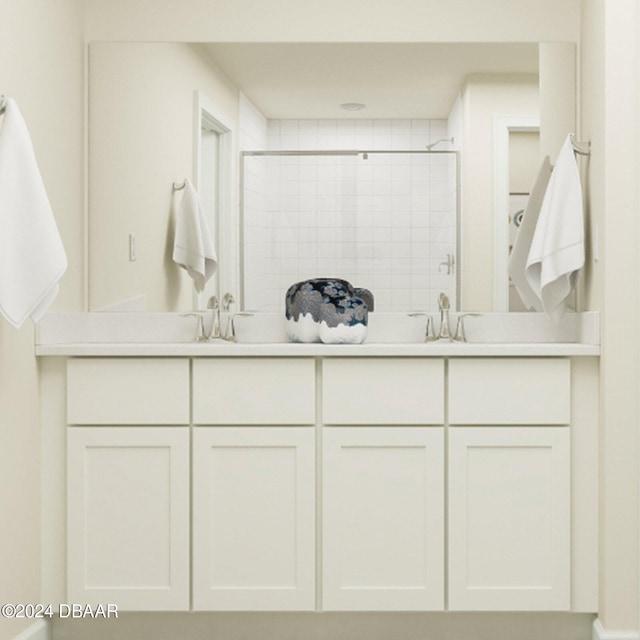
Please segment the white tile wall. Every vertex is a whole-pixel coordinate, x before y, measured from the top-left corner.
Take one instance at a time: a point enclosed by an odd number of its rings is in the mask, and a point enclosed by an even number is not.
[[[445,290],[455,305],[455,276],[443,273],[447,254],[455,254],[456,189],[455,184],[455,156],[451,154],[407,154],[370,154],[368,158],[345,156],[326,156],[246,157],[245,165],[245,308],[266,311],[283,311],[285,290],[296,281],[314,277],[339,277],[372,291],[379,311],[433,310],[437,307],[438,294]],[[447,121],[419,120],[271,120],[266,123],[266,141],[268,150],[424,150],[428,143],[447,137]]]

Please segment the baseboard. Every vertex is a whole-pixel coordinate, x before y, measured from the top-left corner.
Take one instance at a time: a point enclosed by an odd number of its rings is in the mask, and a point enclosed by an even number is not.
[[[16,640],[50,640],[51,636],[50,625],[48,621],[41,619],[30,626],[13,639]]]
[[[593,624],[592,640],[640,640],[640,634],[636,631],[630,631],[608,630],[605,629],[599,619],[596,618]]]

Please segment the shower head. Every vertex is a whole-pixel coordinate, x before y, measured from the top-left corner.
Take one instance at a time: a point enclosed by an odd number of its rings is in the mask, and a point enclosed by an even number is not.
[[[449,138],[441,139],[440,139],[430,144],[426,145],[426,149],[428,150],[432,150],[435,146],[442,142],[446,142],[452,144],[454,143],[454,137]]]

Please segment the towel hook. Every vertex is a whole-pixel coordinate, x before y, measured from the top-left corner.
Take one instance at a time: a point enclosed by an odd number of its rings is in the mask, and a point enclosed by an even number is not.
[[[576,141],[573,134],[571,134],[570,137],[572,145],[574,152],[580,155],[588,156],[592,155],[590,150],[591,146],[591,142],[582,143]],[[586,150],[582,147],[586,146]]]
[[[181,183],[177,182],[173,182],[173,190],[174,192],[177,191],[184,189],[186,185],[186,179]]]
[[[6,108],[6,99],[4,95],[0,95],[0,115],[3,114]]]

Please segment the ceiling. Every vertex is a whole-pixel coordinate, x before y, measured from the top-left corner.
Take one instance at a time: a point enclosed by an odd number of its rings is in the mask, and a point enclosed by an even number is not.
[[[377,43],[367,44],[345,43],[330,44],[262,43],[208,43],[199,45],[230,79],[260,110],[268,119],[407,118],[447,118],[466,77],[476,74],[538,74],[538,45],[534,43],[500,44],[474,43]],[[358,112],[344,111],[339,105],[348,102],[366,103],[366,109]]]

